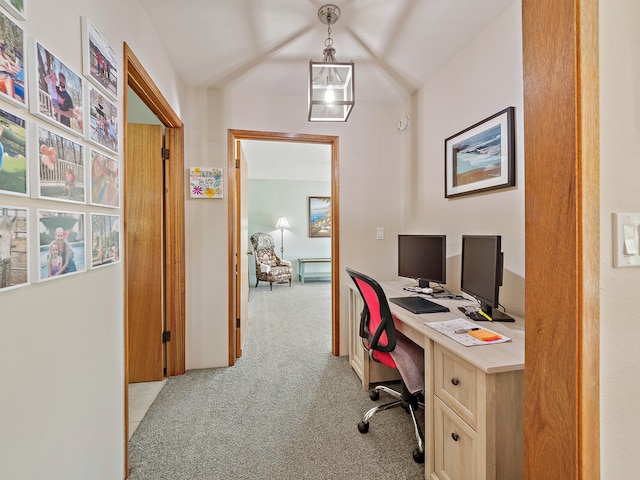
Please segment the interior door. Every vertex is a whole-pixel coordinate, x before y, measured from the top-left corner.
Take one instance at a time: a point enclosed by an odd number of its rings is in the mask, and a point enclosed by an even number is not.
[[[129,383],[163,380],[165,363],[163,338],[164,324],[164,249],[163,200],[164,196],[162,146],[163,139],[162,125],[127,124],[127,162],[125,166],[127,189],[124,214],[126,227],[125,248],[127,253],[126,272],[128,279],[128,288],[125,294],[127,305],[128,333]]]

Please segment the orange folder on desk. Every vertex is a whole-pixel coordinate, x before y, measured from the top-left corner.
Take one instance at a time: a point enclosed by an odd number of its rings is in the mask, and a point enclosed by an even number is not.
[[[469,331],[468,334],[482,341],[491,342],[491,341],[500,340],[502,337],[498,334],[482,329],[479,330]]]

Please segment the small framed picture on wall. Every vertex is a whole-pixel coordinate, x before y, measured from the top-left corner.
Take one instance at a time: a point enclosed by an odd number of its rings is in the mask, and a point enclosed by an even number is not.
[[[83,72],[86,77],[91,79],[105,94],[109,95],[112,99],[116,100],[118,93],[118,57],[116,52],[108,42],[88,18],[83,17],[82,21],[83,45]]]
[[[62,135],[41,126],[37,126],[37,142],[39,154],[38,171],[38,196],[60,201],[80,203],[85,203],[85,156],[84,145]]]
[[[0,4],[6,8],[7,10],[18,18],[23,20],[27,20],[26,11],[26,6],[27,0],[0,0]]]
[[[25,107],[28,105],[27,96],[25,66],[25,39],[24,30],[8,16],[0,10],[0,98],[21,107]]]
[[[63,63],[40,43],[34,40],[32,45],[34,78],[31,91],[35,101],[30,102],[31,113],[71,133],[82,136],[84,135],[83,114],[84,99],[83,80],[79,75]]]
[[[309,198],[309,237],[331,237],[332,231],[331,197],[318,197],[314,196]]]
[[[80,212],[73,212],[38,209],[39,250],[39,280],[51,279],[84,271],[86,270],[85,261],[85,214]]]
[[[29,244],[29,217],[27,208],[14,206],[0,205],[0,292],[29,284],[29,257],[30,253]]]
[[[29,192],[29,182],[28,177],[29,169],[29,165],[27,153],[28,148],[27,135],[27,124],[25,119],[6,110],[0,108],[0,194],[8,194],[13,195],[28,196]]]
[[[91,269],[109,265],[113,265],[120,262],[120,215],[110,215],[91,213]]]

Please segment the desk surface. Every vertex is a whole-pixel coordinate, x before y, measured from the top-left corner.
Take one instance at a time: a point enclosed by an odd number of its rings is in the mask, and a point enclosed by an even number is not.
[[[458,310],[458,306],[468,305],[474,301],[468,300],[432,299],[427,296],[424,297],[449,308],[451,312],[444,312],[424,314],[415,314],[389,301],[391,311],[400,323],[396,323],[397,329],[418,344],[422,344],[425,337],[432,340],[446,348],[484,372],[490,374],[524,369],[524,320],[518,317],[514,317],[516,321],[512,323],[498,322],[475,322],[481,327],[485,327],[511,338],[510,342],[492,345],[471,346],[466,347],[458,343],[424,324],[426,322],[442,321],[466,317]],[[380,282],[386,294],[387,298],[394,297],[416,295],[401,288],[407,285],[405,280],[394,281]]]

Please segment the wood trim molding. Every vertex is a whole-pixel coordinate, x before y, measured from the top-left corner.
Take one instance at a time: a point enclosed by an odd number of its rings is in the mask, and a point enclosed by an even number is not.
[[[332,163],[331,180],[333,229],[331,246],[332,256],[332,351],[333,355],[340,355],[339,347],[340,333],[340,305],[339,298],[340,288],[339,281],[340,277],[339,238],[339,137],[335,136],[292,133],[254,131],[229,129],[228,134],[228,189],[229,193],[228,212],[228,241],[231,248],[228,259],[229,309],[229,366],[234,365],[236,357],[235,298],[235,256],[238,250],[236,235],[236,198],[238,194],[236,182],[235,163],[236,154],[235,149],[236,142],[240,140],[285,141],[291,142],[325,144],[332,145]]]
[[[524,104],[526,245],[525,256],[526,283],[525,287],[526,323],[525,350],[526,362],[525,385],[525,478],[600,479],[599,383],[599,192],[598,0],[572,0],[560,2],[533,0],[522,2],[524,87]]]

